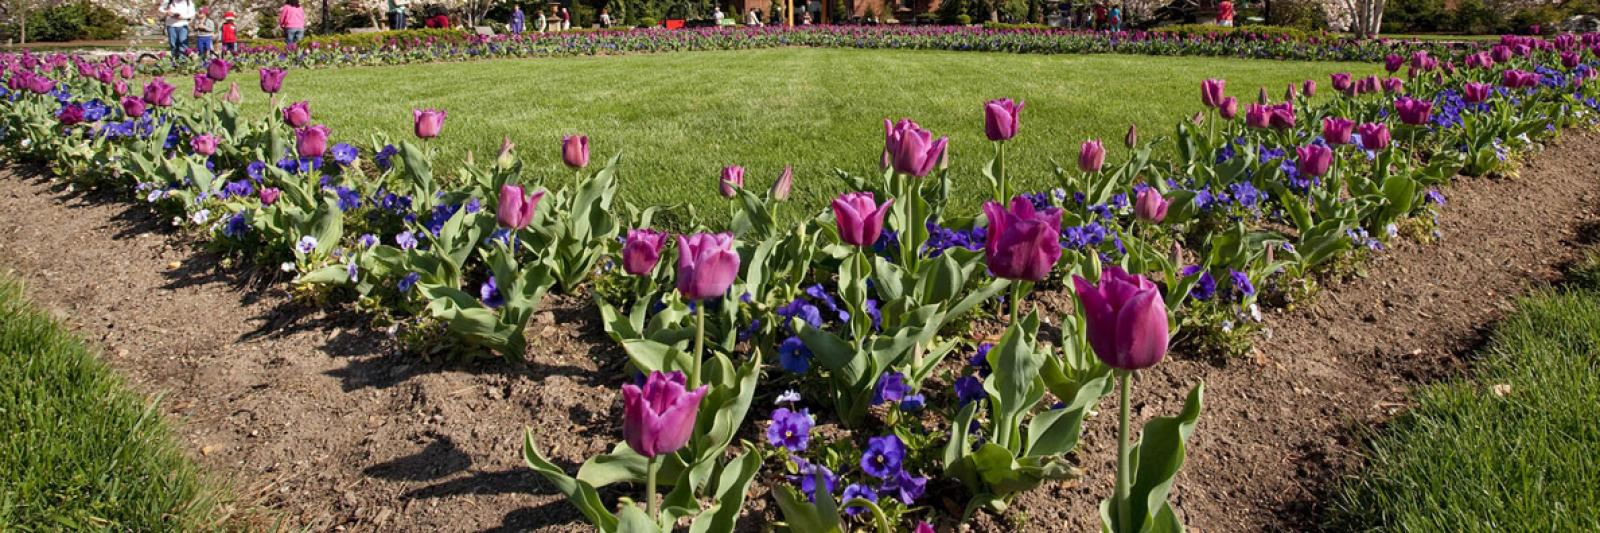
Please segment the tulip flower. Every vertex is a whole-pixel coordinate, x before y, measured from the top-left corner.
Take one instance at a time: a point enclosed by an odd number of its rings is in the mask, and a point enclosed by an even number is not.
[[[238,104],[242,102],[242,95],[238,85],[235,81],[234,83],[230,83],[230,87],[227,93],[224,95],[223,100],[229,103]]]
[[[1302,93],[1308,98],[1313,98],[1316,94],[1318,85],[1315,80],[1307,79],[1302,84]]]
[[[994,275],[1005,279],[1039,282],[1046,278],[1061,255],[1060,231],[1061,211],[1057,207],[1038,211],[1026,197],[1013,197],[1009,211],[997,202],[986,202],[982,208],[988,222],[985,256],[987,266]]]
[[[1284,99],[1287,102],[1291,102],[1295,100],[1298,96],[1297,89],[1296,85],[1292,83],[1286,85],[1286,89]]]
[[[280,91],[284,79],[287,73],[285,69],[269,68],[262,68],[260,71],[260,87],[263,92],[270,94],[275,94]]]
[[[1226,80],[1220,79],[1206,79],[1201,82],[1201,103],[1207,107],[1215,108],[1220,106],[1225,95],[1225,90]]]
[[[575,169],[580,169],[586,167],[589,162],[589,138],[585,135],[573,135],[562,137],[562,152],[563,162],[568,166]]]
[[[1078,166],[1081,171],[1086,172],[1099,172],[1103,167],[1105,156],[1105,151],[1102,144],[1099,140],[1088,140],[1081,145],[1078,157]]]
[[[169,84],[161,77],[158,76],[144,86],[143,95],[144,102],[152,106],[167,107],[173,105],[173,100],[172,95],[175,88]]]
[[[791,166],[785,166],[779,177],[773,184],[769,190],[769,195],[773,200],[783,201],[788,199],[792,191],[794,176],[793,170]]]
[[[880,236],[883,228],[885,217],[894,200],[890,198],[880,206],[876,204],[873,192],[854,192],[843,194],[834,200],[831,205],[835,214],[836,222],[841,240],[847,244],[859,247],[869,247],[874,245]]]
[[[1219,115],[1225,120],[1231,120],[1238,116],[1238,102],[1236,98],[1230,96],[1224,98],[1219,105]]]
[[[668,234],[645,228],[628,230],[623,243],[622,256],[624,269],[629,275],[638,276],[649,276],[657,265],[668,236]]]
[[[514,164],[515,160],[513,150],[515,146],[508,136],[503,136],[501,145],[497,155],[496,162],[497,167],[503,169],[508,169]]]
[[[1266,87],[1260,87],[1258,91],[1258,103],[1264,105],[1270,102],[1270,99],[1265,88]]]
[[[1251,104],[1247,107],[1246,114],[1246,123],[1247,127],[1258,129],[1266,129],[1270,124],[1270,111],[1268,107],[1260,104]]]
[[[984,107],[985,117],[985,132],[988,139],[992,141],[1005,141],[1015,137],[1019,126],[1019,115],[1024,106],[1024,102],[1019,101],[1015,102],[1009,99],[998,99],[987,102]]]
[[[258,195],[263,205],[269,206],[275,203],[279,197],[281,193],[279,189],[271,187],[266,187],[258,190]]]
[[[1397,94],[1403,92],[1404,88],[1404,81],[1398,78],[1391,78],[1383,79],[1382,84],[1383,89],[1386,94]]]
[[[744,168],[736,165],[726,166],[722,169],[719,180],[719,191],[722,196],[729,199],[737,197],[738,193],[737,189],[743,188],[744,182]]]
[[[197,73],[194,78],[193,89],[192,95],[197,98],[205,94],[211,93],[214,89],[214,81],[203,73]]]
[[[294,128],[300,128],[306,126],[311,122],[311,115],[308,101],[300,101],[291,104],[282,110],[284,121]]]
[[[1287,103],[1278,105],[1268,106],[1268,124],[1271,128],[1283,130],[1294,128],[1296,121],[1296,116],[1292,105]]]
[[[325,126],[321,124],[302,128],[295,130],[297,154],[303,158],[321,158],[326,151],[330,130]]]
[[[65,126],[71,126],[81,123],[85,120],[84,107],[80,104],[71,104],[62,107],[56,115],[59,122]]]
[[[1297,169],[1303,177],[1321,177],[1327,173],[1332,162],[1333,152],[1331,148],[1321,145],[1314,144],[1296,148],[1297,162]]]
[[[626,442],[632,450],[648,459],[648,467],[646,489],[647,510],[653,521],[657,515],[656,478],[659,465],[658,456],[672,454],[683,448],[692,436],[701,401],[708,391],[707,386],[700,386],[691,391],[685,385],[685,376],[680,372],[664,373],[654,370],[647,378],[643,387],[631,384],[623,384],[624,420],[624,433]]]
[[[122,98],[121,103],[124,113],[129,118],[138,118],[143,116],[146,111],[146,106],[143,100],[132,96],[127,96]]]
[[[930,131],[922,129],[911,121],[902,121],[902,124],[910,124],[908,128],[900,129],[894,143],[894,150],[892,154],[892,164],[896,171],[916,177],[924,177],[942,160],[948,141],[948,137],[933,139]]]
[[[209,133],[195,136],[191,140],[191,147],[195,153],[204,156],[209,156],[215,153],[218,143],[217,137]]]
[[[1427,124],[1431,116],[1432,101],[1402,97],[1395,102],[1394,106],[1402,122],[1408,125],[1418,126]]]
[[[1360,138],[1360,142],[1362,149],[1370,151],[1382,150],[1388,147],[1391,141],[1391,136],[1386,124],[1382,123],[1364,123],[1356,127]]]
[[[1572,52],[1562,52],[1560,55],[1561,62],[1564,67],[1568,69],[1576,68],[1581,63],[1581,56]]]
[[[1330,76],[1332,86],[1335,90],[1348,95],[1353,94],[1354,85],[1352,76],[1348,73],[1335,73]]]
[[[414,127],[414,133],[418,138],[427,139],[435,138],[440,134],[446,115],[445,110],[431,109],[413,109]]]
[[[228,76],[230,69],[230,63],[220,58],[214,58],[207,62],[205,74],[211,81],[224,81]]]
[[[678,236],[678,264],[677,287],[687,300],[702,301],[724,296],[738,274],[740,263],[739,255],[732,250],[733,236],[729,233],[708,234],[703,233],[690,236]]]
[[[1392,73],[1398,71],[1403,65],[1405,61],[1403,57],[1397,54],[1391,54],[1385,57],[1385,68],[1387,71]]]
[[[1074,276],[1075,291],[1083,306],[1088,340],[1097,357],[1108,366],[1121,370],[1139,370],[1155,365],[1166,355],[1168,343],[1168,316],[1159,288],[1151,281],[1141,276],[1131,275],[1116,266],[1110,266],[1102,273],[1099,285],[1091,284],[1079,276]]]
[[[523,186],[502,185],[496,211],[496,219],[499,225],[510,230],[520,230],[527,227],[533,220],[537,205],[544,195],[543,189],[526,195]]]
[[[1135,202],[1135,214],[1140,219],[1152,223],[1160,223],[1165,217],[1171,203],[1163,197],[1155,188],[1146,188],[1138,193]]]
[[[1340,117],[1328,117],[1323,119],[1323,138],[1329,144],[1335,146],[1349,144],[1356,123],[1352,120]]]
[[[124,79],[132,79],[135,74],[135,70],[131,64],[125,64],[121,66],[119,73],[120,77]]]
[[[1124,139],[1125,147],[1131,150],[1137,146],[1137,135],[1136,124],[1130,124]]]
[[[1483,103],[1489,98],[1493,91],[1493,87],[1488,83],[1466,82],[1463,87],[1463,100],[1467,103]]]

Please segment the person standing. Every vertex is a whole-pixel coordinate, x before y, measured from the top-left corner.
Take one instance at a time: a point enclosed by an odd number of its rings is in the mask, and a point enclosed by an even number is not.
[[[235,23],[235,14],[230,11],[224,13],[224,21],[221,27],[221,37],[222,49],[231,54],[237,52],[237,31]]]
[[[612,24],[612,20],[606,8],[601,8],[598,18],[600,28],[609,28]]]
[[[200,9],[196,18],[191,25],[195,36],[195,51],[202,58],[208,57],[212,52],[214,35],[216,31],[216,22],[210,18],[207,9]]]
[[[566,31],[571,29],[571,14],[567,7],[562,6],[560,9],[561,31]]]
[[[541,6],[538,11],[536,16],[534,28],[536,32],[543,33],[547,31],[549,23],[548,19],[546,16],[544,7]]]
[[[388,13],[391,30],[403,30],[407,28],[407,23],[409,0],[389,0],[389,6]]]
[[[191,0],[165,0],[161,8],[167,33],[169,52],[175,61],[186,59],[186,53],[188,42],[189,25],[196,13],[195,7]]]
[[[1111,6],[1109,14],[1109,20],[1111,31],[1120,33],[1122,24],[1122,8],[1120,4]]]
[[[719,6],[715,6],[713,11],[712,16],[714,22],[716,26],[720,26],[724,17],[723,13]]]
[[[284,34],[284,38],[287,45],[291,46],[295,45],[304,38],[305,30],[305,15],[303,10],[300,6],[300,0],[286,0],[285,4],[280,8],[278,23]]]
[[[1230,0],[1222,0],[1218,5],[1217,21],[1220,26],[1227,27],[1234,27],[1234,3]]]
[[[525,20],[525,16],[519,5],[513,7],[508,24],[510,31],[513,35],[519,35],[524,32]]]

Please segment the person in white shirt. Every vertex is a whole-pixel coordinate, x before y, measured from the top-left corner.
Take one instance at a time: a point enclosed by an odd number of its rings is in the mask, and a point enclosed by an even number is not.
[[[719,7],[715,7],[712,15],[715,25],[720,26],[725,14],[721,11]]]
[[[748,26],[761,26],[762,24],[755,9],[751,8],[747,13],[745,24]]]
[[[186,59],[186,51],[188,43],[189,25],[196,13],[196,8],[191,0],[164,0],[159,11],[163,15],[168,38],[169,50],[175,61]]]
[[[601,8],[599,15],[599,24],[601,28],[608,28],[612,25],[612,20],[606,8]]]

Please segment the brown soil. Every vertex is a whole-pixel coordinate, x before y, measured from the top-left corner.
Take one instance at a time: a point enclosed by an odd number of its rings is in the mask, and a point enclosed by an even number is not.
[[[268,507],[296,526],[369,530],[588,530],[559,493],[520,463],[520,429],[535,427],[551,457],[569,468],[619,438],[620,352],[604,339],[591,306],[579,299],[551,299],[533,327],[530,364],[428,362],[406,355],[353,311],[305,308],[290,302],[281,278],[218,269],[219,256],[189,247],[141,206],[104,195],[74,193],[44,179],[6,174],[0,185],[0,264],[28,282],[33,299],[106,348],[106,357],[142,391],[159,395],[194,456],[233,487],[242,504]],[[1173,499],[1195,531],[1313,530],[1333,482],[1360,466],[1358,431],[1403,409],[1410,387],[1464,370],[1463,356],[1482,341],[1482,332],[1519,294],[1556,276],[1600,206],[1600,133],[1569,135],[1509,180],[1463,179],[1446,191],[1450,202],[1439,219],[1442,241],[1429,245],[1400,245],[1366,264],[1368,275],[1330,288],[1300,310],[1270,314],[1255,357],[1223,363],[1176,356],[1140,377],[1134,410],[1138,419],[1176,412],[1183,393],[1198,379],[1207,382],[1207,406]],[[981,517],[976,529],[1004,529],[1007,518],[1024,520],[1028,530],[1095,530],[1098,501],[1109,493],[1114,464],[1114,421],[1107,410],[1091,420],[1081,451],[1084,480],[1048,486],[1020,498],[1008,518]]]

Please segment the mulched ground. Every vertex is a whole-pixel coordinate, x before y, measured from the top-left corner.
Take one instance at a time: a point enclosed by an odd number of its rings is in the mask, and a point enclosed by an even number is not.
[[[73,192],[42,178],[5,173],[0,182],[0,265],[26,280],[33,299],[105,349],[107,358],[142,391],[158,395],[195,457],[235,490],[241,505],[273,508],[291,523],[316,529],[581,531],[589,529],[557,491],[522,465],[518,452],[522,427],[535,427],[552,458],[570,468],[620,438],[620,351],[605,340],[592,307],[581,299],[553,299],[533,324],[529,365],[430,363],[399,353],[394,343],[356,312],[301,307],[288,300],[283,281],[217,268],[218,256],[192,248],[139,206],[95,193]],[[1222,362],[1175,355],[1135,383],[1138,419],[1176,412],[1183,393],[1198,379],[1207,382],[1207,406],[1173,498],[1195,531],[1314,530],[1334,480],[1359,473],[1359,432],[1403,409],[1408,391],[1422,383],[1468,370],[1465,357],[1482,342],[1483,328],[1507,310],[1514,296],[1557,278],[1577,246],[1595,240],[1600,204],[1600,133],[1570,134],[1509,179],[1464,179],[1445,191],[1450,201],[1439,221],[1442,241],[1431,245],[1400,244],[1366,264],[1367,275],[1336,285],[1296,310],[1268,314],[1269,333],[1251,357]],[[1029,530],[1097,530],[1095,506],[1111,489],[1114,465],[1114,407],[1109,399],[1089,425],[1080,453],[1083,480],[1048,486],[1020,498],[1014,507]],[[987,518],[976,529],[1010,529]]]

